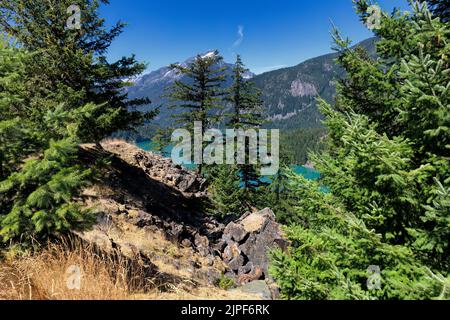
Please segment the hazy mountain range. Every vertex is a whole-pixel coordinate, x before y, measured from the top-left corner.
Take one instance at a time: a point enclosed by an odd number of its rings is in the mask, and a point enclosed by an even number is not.
[[[160,113],[154,122],[161,126],[165,126],[171,124],[171,115],[178,110],[167,108],[168,100],[165,96],[168,92],[167,90],[173,85],[176,80],[181,80],[186,77],[167,66],[139,77],[139,78],[132,80],[136,84],[128,89],[129,97],[132,98],[140,98],[147,97],[153,102],[149,105],[142,106],[137,110],[144,111],[149,111],[161,106]],[[230,86],[232,81],[231,77],[234,64],[222,62],[218,64],[218,68],[226,67],[226,80],[224,83],[224,87]],[[196,59],[196,57],[192,57],[181,63],[175,63],[185,67]],[[247,79],[254,78],[255,74],[249,72],[243,76]],[[210,51],[201,55],[202,57],[214,54],[214,51]]]
[[[296,66],[272,71],[256,76],[250,72],[245,77],[252,80],[262,92],[264,103],[264,109],[267,119],[271,120],[271,127],[283,129],[302,128],[316,128],[321,127],[321,116],[316,105],[316,99],[318,95],[331,102],[335,93],[335,79],[341,78],[345,76],[344,70],[335,64],[338,53],[332,53],[305,61]],[[144,75],[134,80],[135,85],[128,89],[130,98],[136,98],[149,97],[153,104],[141,107],[140,111],[148,111],[162,105],[161,111],[155,122],[159,125],[164,126],[171,124],[171,114],[178,111],[167,108],[167,99],[162,96],[167,93],[166,88],[170,87],[177,79],[184,77],[166,66],[160,69]],[[375,37],[356,44],[367,49],[371,55],[375,55]],[[234,65],[223,61],[221,66],[226,66],[227,81],[224,85],[228,86],[231,82],[230,76]],[[196,58],[192,57],[180,64],[185,66]],[[208,52],[203,55],[213,54]]]

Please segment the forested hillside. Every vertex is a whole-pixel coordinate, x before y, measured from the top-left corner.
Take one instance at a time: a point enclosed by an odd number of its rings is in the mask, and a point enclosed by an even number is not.
[[[334,61],[338,58],[338,54],[333,53],[308,60],[296,66],[268,72],[261,75],[255,76],[252,80],[262,93],[263,107],[265,113],[270,120],[268,126],[281,129],[302,129],[319,128],[323,127],[322,123],[323,117],[318,108],[316,101],[317,97],[320,97],[331,103],[336,93],[336,89],[335,82],[345,76],[345,70]],[[371,56],[375,56],[375,38],[371,38],[356,45],[365,48]]]

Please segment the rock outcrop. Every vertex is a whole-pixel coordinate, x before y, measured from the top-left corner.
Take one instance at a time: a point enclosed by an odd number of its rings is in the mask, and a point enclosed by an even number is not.
[[[220,249],[222,258],[231,270],[228,275],[236,280],[238,284],[244,284],[252,281],[270,279],[268,271],[269,261],[268,256],[268,252],[275,247],[285,248],[287,245],[279,225],[275,220],[275,214],[267,208],[259,212],[246,214],[237,221],[229,223],[224,230],[222,238],[218,245]]]
[[[268,252],[275,246],[283,247],[287,245],[279,226],[276,222],[274,213],[269,209],[247,214],[235,221],[225,224],[211,216],[203,214],[199,208],[199,202],[207,196],[205,180],[196,174],[173,164],[170,160],[143,150],[122,141],[110,141],[102,144],[102,149],[92,145],[81,146],[80,157],[86,161],[93,161],[100,156],[109,158],[111,164],[104,176],[104,180],[84,192],[82,200],[85,206],[91,207],[97,215],[97,223],[91,230],[77,233],[79,237],[100,247],[107,251],[116,250],[129,258],[138,258],[150,266],[155,274],[164,274],[163,279],[170,278],[177,283],[198,283],[202,285],[213,285],[224,274],[235,281],[238,285],[260,288],[265,283],[263,298],[267,298],[267,293],[272,283],[268,273]],[[253,285],[254,281],[261,281]]]
[[[302,81],[303,80],[297,79],[291,83],[291,88],[290,92],[293,97],[316,96],[318,94],[317,90],[314,84]]]
[[[184,169],[179,165],[175,165],[171,160],[150,152],[146,152],[133,145],[125,143],[121,141],[110,141],[102,145],[105,150],[115,155],[129,164],[139,168],[150,178],[162,182],[167,185],[173,187],[181,192],[186,196],[191,196],[193,195],[198,197],[205,196],[206,185],[206,181],[198,175]]]

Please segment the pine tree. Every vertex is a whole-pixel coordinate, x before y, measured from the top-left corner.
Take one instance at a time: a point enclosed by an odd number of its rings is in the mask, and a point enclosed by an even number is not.
[[[368,227],[373,229],[382,234],[385,239],[398,243],[405,243],[409,237],[407,229],[420,222],[420,206],[418,196],[418,185],[416,180],[421,171],[411,171],[411,158],[413,151],[411,144],[403,138],[399,137],[390,140],[386,135],[379,134],[366,116],[354,113],[343,114],[335,110],[325,102],[321,100],[321,109],[326,117],[325,123],[329,129],[333,138],[330,142],[329,151],[318,155],[312,154],[312,160],[323,176],[322,180],[323,184],[330,187],[335,195],[339,196],[344,202],[349,210],[364,221]]]
[[[164,155],[165,150],[169,145],[170,141],[170,137],[169,133],[167,129],[158,128],[156,131],[156,134],[152,137],[151,142],[152,140],[152,149],[153,151],[158,153]]]
[[[449,122],[450,107],[448,74],[449,27],[431,14],[424,2],[411,3],[412,13],[395,12],[391,15],[383,13],[379,29],[374,30],[379,39],[377,46],[378,59],[371,58],[362,48],[350,48],[350,42],[335,32],[334,36],[340,56],[338,60],[348,74],[338,85],[336,103],[331,105],[320,99],[320,105],[329,133],[325,152],[313,155],[312,160],[323,177],[320,182],[329,187],[331,193],[321,194],[319,184],[293,176],[290,182],[292,204],[297,220],[287,231],[293,245],[288,253],[275,252],[272,271],[287,298],[311,299],[448,299],[450,279],[448,272],[448,234],[444,226],[448,223],[447,193],[450,181]],[[381,281],[379,290],[371,290],[366,284],[368,266],[380,266]],[[369,1],[361,0],[356,2],[361,19],[366,22]]]
[[[277,222],[287,225],[300,222],[292,210],[292,203],[296,201],[292,196],[291,184],[290,183],[290,177],[294,174],[291,168],[293,161],[293,156],[289,151],[282,147],[280,151],[280,167],[278,173],[274,176],[270,177],[271,183],[262,187],[259,203],[260,207],[270,207],[275,213],[277,218]]]
[[[31,2],[22,0],[14,1],[0,0],[0,31],[13,39],[13,43],[9,40],[0,42],[0,177],[0,241],[34,237],[38,238],[80,227],[90,222],[90,215],[73,199],[89,183],[95,170],[81,166],[77,158],[79,144],[87,142],[98,142],[116,130],[127,129],[141,123],[144,118],[152,116],[133,111],[133,107],[147,101],[141,100],[128,100],[124,88],[128,83],[123,80],[143,71],[144,65],[136,62],[134,58],[124,58],[114,63],[107,62],[105,52],[124,26],[121,22],[110,30],[106,29],[104,20],[98,16],[99,0],[82,0],[77,2],[81,10],[81,28],[73,30],[66,27],[67,10],[73,1],[42,0]]]
[[[363,179],[359,178],[352,183],[348,175],[338,189],[350,204],[354,205],[361,200],[361,206],[367,199],[349,191],[347,187],[357,182],[365,194],[371,189],[376,197],[385,196],[385,201],[376,200],[377,205],[390,206],[394,200],[399,202],[390,209],[395,220],[395,215],[402,216],[398,211],[405,210],[414,215],[409,222],[416,227],[420,226],[420,217],[424,214],[422,206],[433,196],[434,177],[444,182],[450,174],[448,170],[449,112],[448,58],[445,54],[448,50],[449,29],[445,24],[434,18],[423,4],[417,3],[412,5],[414,12],[413,17],[396,12],[390,18],[386,13],[376,34],[381,38],[377,46],[378,60],[370,59],[361,48],[351,49],[348,43],[337,34],[335,37],[341,56],[338,60],[347,71],[348,77],[339,84],[336,108],[337,115],[326,106],[324,110],[328,117],[327,125],[333,128],[330,133],[333,149],[325,170],[330,172],[329,181],[338,181],[336,171],[342,161],[349,161],[343,168],[352,168],[355,164],[354,159],[347,156],[342,149],[348,150],[348,155],[364,150],[366,146],[355,147],[356,130],[360,130],[362,126],[371,127],[380,137],[373,139],[375,150],[372,155],[378,153],[383,140],[393,145],[397,143],[409,144],[409,151],[398,152],[397,160],[394,156],[389,161],[393,169],[402,162],[407,161],[389,175],[380,175],[379,166],[376,170],[367,164],[359,169],[358,177],[374,177],[378,175],[378,179],[395,179],[388,189],[385,183],[370,181],[362,188]],[[368,118],[362,124],[360,115],[355,115],[360,121],[358,128],[356,119],[345,120],[342,114],[360,113]],[[408,188],[412,193],[407,196],[404,191],[399,193],[400,187],[396,184],[402,180],[415,188]],[[383,224],[393,226],[398,230],[411,227],[388,219]],[[357,1],[359,10],[364,21],[367,1]],[[368,133],[360,133],[359,142],[368,141]],[[345,137],[345,127],[353,127],[351,136]],[[381,159],[386,162],[389,157],[386,153]],[[350,150],[345,146],[354,143]],[[331,163],[337,163],[331,171]],[[398,192],[398,198],[391,197]],[[343,171],[339,176],[345,176]]]
[[[249,71],[244,65],[240,55],[237,55],[236,61],[233,70],[232,78],[233,82],[231,86],[228,90],[228,95],[226,101],[230,102],[232,106],[232,111],[229,115],[230,119],[227,126],[238,129],[241,128],[245,129],[248,128],[254,128],[258,127],[263,123],[262,116],[262,103],[260,90],[249,80],[245,78]]]
[[[292,245],[287,251],[277,250],[272,251],[272,261],[270,272],[280,286],[282,297],[286,299],[311,300],[414,300],[435,298],[450,299],[449,279],[440,274],[436,276],[421,264],[420,260],[415,257],[411,249],[404,246],[387,244],[374,230],[369,228],[353,214],[345,209],[345,205],[332,194],[326,194],[320,191],[320,186],[317,182],[309,181],[298,175],[292,175],[290,182],[294,191],[293,197],[298,200],[293,208],[300,222],[286,228],[286,233]],[[370,266],[379,267],[380,275],[372,273]],[[375,284],[371,287],[372,276]]]
[[[68,138],[64,140],[51,142],[42,159],[28,160],[20,171],[12,174],[4,181],[0,182],[0,201],[2,205],[0,219],[0,237],[4,242],[24,236],[32,236],[37,239],[50,234],[66,232],[72,228],[80,228],[92,221],[88,211],[72,200],[72,196],[86,184],[87,179],[92,173],[90,169],[86,169],[76,164],[76,158],[78,150],[78,144],[76,140]]]
[[[237,166],[221,165],[215,168],[214,180],[213,180],[209,189],[211,196],[211,203],[213,207],[211,210],[214,214],[219,216],[224,217],[230,214],[237,216],[244,214],[247,208],[242,202],[243,200],[243,190],[241,184],[241,180]]]
[[[427,4],[429,5],[430,9],[434,15],[440,17],[440,19],[444,22],[449,22],[450,20],[450,1],[448,0],[427,0]]]
[[[54,115],[47,114],[38,125],[27,112],[31,109],[27,103],[25,90],[27,82],[25,68],[30,54],[10,43],[0,41],[0,85],[1,89],[0,96],[1,118],[0,123],[0,165],[1,169],[0,184],[0,240],[7,241],[24,235],[38,237],[43,234],[65,231],[72,227],[87,223],[89,219],[86,211],[72,201],[72,196],[86,183],[87,177],[91,175],[91,170],[83,168],[76,163],[78,149],[77,130],[77,120],[83,113],[95,109],[95,105],[89,105],[71,112],[61,112],[63,108],[56,108]],[[56,141],[50,140],[47,150],[42,151],[35,139],[42,143],[49,137],[63,135],[72,137]],[[42,128],[43,123],[54,131],[39,132],[38,128]],[[30,160],[24,160],[32,154],[35,154]],[[61,129],[61,122],[66,125],[65,129]]]
[[[257,129],[263,123],[261,105],[262,107],[261,93],[250,80],[244,78],[249,71],[245,67],[240,56],[238,54],[236,60],[233,70],[232,78],[233,82],[231,86],[228,90],[228,95],[226,99],[232,106],[232,112],[228,115],[229,119],[227,126],[234,129],[239,130]],[[246,193],[249,202],[254,204],[256,199],[252,199],[260,186],[262,186],[261,179],[257,172],[258,167],[249,163],[249,146],[248,141],[245,141],[246,146],[245,150],[246,154],[246,160],[247,164],[241,165],[239,167],[244,190]]]
[[[66,111],[89,103],[94,103],[100,106],[94,113],[81,119],[84,123],[80,132],[82,140],[88,142],[98,141],[116,131],[136,128],[146,118],[152,118],[153,112],[146,115],[132,110],[137,106],[148,103],[148,99],[128,100],[124,89],[129,83],[123,80],[141,73],[145,69],[145,65],[137,62],[134,57],[125,57],[113,63],[108,62],[105,55],[112,42],[123,31],[124,23],[119,22],[110,29],[105,28],[105,21],[98,14],[100,3],[109,3],[104,0],[79,0],[74,3],[81,9],[81,22],[80,29],[71,29],[66,26],[70,15],[68,9],[75,1],[67,0],[31,1],[23,0],[12,1],[0,0],[0,30],[12,37],[24,48],[34,53],[27,63],[27,90],[32,108],[32,115],[37,121],[49,110],[44,106],[48,105],[50,110],[62,102]],[[51,102],[43,104],[42,97]]]
[[[209,129],[220,121],[222,117],[218,111],[223,108],[221,103],[225,94],[224,90],[221,87],[225,80],[225,76],[224,72],[226,68],[220,65],[223,59],[217,50],[213,53],[204,56],[198,55],[194,61],[185,66],[175,64],[170,67],[185,77],[186,81],[177,80],[168,95],[172,103],[169,108],[180,108],[184,111],[174,115],[177,124],[193,133],[194,122],[202,122],[202,135]],[[198,167],[199,173],[202,173],[203,165],[199,164]]]
[[[27,153],[25,151],[27,148],[25,143],[26,131],[26,125],[24,121],[20,121],[20,117],[26,113],[21,103],[24,99],[25,95],[24,76],[26,60],[27,56],[24,52],[10,45],[7,40],[0,38],[0,181],[7,177],[16,167],[22,156]]]
[[[426,223],[430,225],[430,228],[418,230],[414,229],[410,231],[416,238],[414,245],[419,251],[423,253],[428,261],[430,261],[441,270],[450,270],[450,230],[448,227],[450,223],[450,187],[445,188],[441,182],[436,181],[436,186],[433,192],[435,198],[432,204],[425,206],[426,214],[420,218]]]

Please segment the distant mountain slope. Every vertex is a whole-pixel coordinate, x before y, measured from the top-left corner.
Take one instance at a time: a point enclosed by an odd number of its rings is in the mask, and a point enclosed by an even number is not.
[[[159,115],[154,122],[161,126],[165,126],[171,123],[171,115],[178,111],[167,108],[168,99],[163,96],[176,80],[184,79],[182,78],[186,76],[181,75],[168,67],[164,67],[159,69],[134,80],[135,84],[133,87],[128,88],[128,93],[130,98],[139,98],[148,97],[152,103],[141,107],[137,110],[144,111],[149,111],[161,106],[163,106]],[[231,76],[234,65],[223,61],[218,67],[226,67],[227,80],[224,84],[224,87],[230,86],[231,80],[230,76]],[[187,66],[188,64],[193,62],[196,57],[192,57],[180,64],[183,66]],[[249,79],[255,75],[249,71],[245,76],[245,78]],[[205,56],[213,54],[213,50],[202,55]]]
[[[345,76],[345,71],[340,67],[336,65],[335,60],[338,56],[337,52],[308,60],[296,66],[268,72],[254,77],[252,80],[262,91],[263,95],[264,107],[268,118],[273,121],[270,126],[276,128],[284,129],[297,128],[316,128],[321,127],[321,121],[322,117],[316,105],[316,98],[320,96],[328,101],[332,101],[335,94],[335,86],[334,81]],[[371,55],[375,55],[375,38],[370,38],[356,45],[366,48]]]
[[[248,72],[247,77],[253,81],[262,91],[266,116],[271,122],[270,127],[284,129],[301,128],[305,129],[321,127],[321,116],[316,105],[316,99],[318,95],[331,102],[335,92],[334,80],[345,76],[344,70],[335,64],[338,53],[333,53],[308,60],[296,66],[273,71],[256,76]],[[150,111],[162,105],[161,112],[154,122],[159,126],[167,126],[172,122],[171,115],[177,112],[177,110],[170,110],[167,106],[167,98],[162,97],[175,80],[183,78],[167,66],[135,79],[135,86],[128,88],[129,98],[136,98],[149,97],[153,104],[140,107],[140,111]],[[371,54],[375,54],[375,37],[357,44],[366,48]],[[227,66],[226,74],[231,75],[233,64],[223,62],[221,66]],[[186,66],[196,58],[192,57],[181,64]],[[229,76],[225,87],[230,84],[231,80]],[[203,55],[212,54],[208,52]]]

